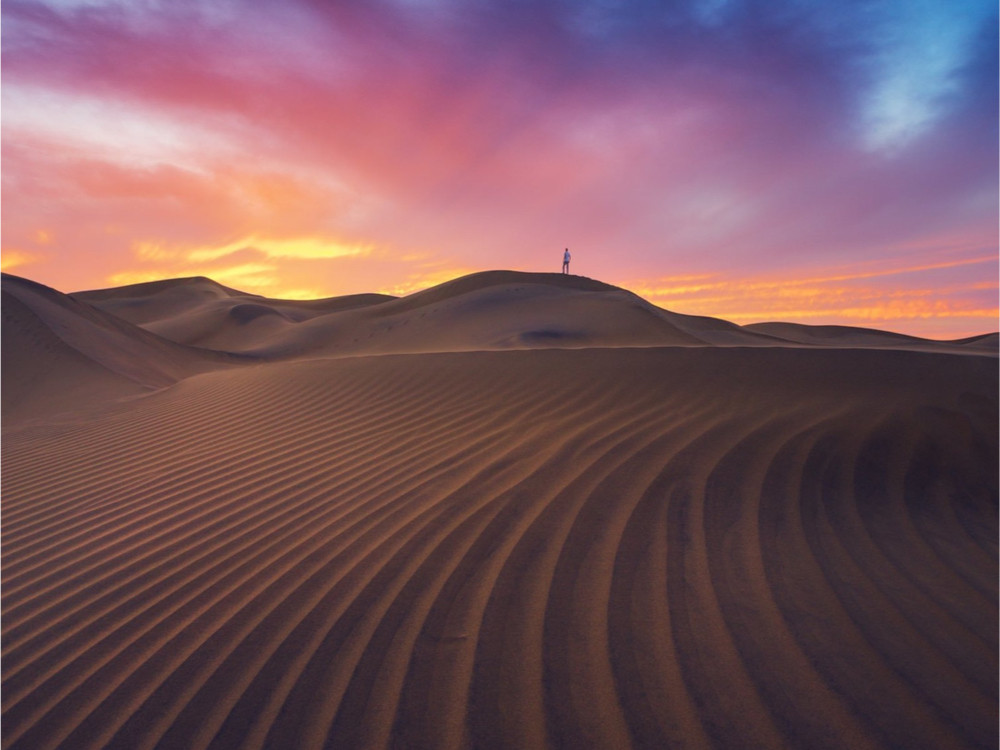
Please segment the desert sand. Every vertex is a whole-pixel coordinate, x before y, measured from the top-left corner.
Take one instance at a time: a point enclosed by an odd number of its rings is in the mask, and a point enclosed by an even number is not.
[[[497,271],[468,276],[401,299],[372,294],[304,302],[258,298],[204,279],[184,279],[68,295],[16,277],[3,277],[2,735],[4,748],[806,748],[988,748],[997,746],[998,359],[996,334],[955,342],[935,342],[871,330],[774,323],[746,326],[663,311],[626,291],[581,277]]]

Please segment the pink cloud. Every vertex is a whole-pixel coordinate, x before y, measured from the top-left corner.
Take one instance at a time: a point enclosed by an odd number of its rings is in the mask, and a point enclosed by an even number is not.
[[[367,244],[382,253],[332,260],[318,273],[325,294],[404,285],[420,269],[392,266],[392,259],[420,255],[445,268],[557,269],[562,246],[572,245],[580,272],[614,281],[676,272],[809,278],[817,268],[864,263],[873,257],[924,263],[995,252],[996,180],[943,132],[925,137],[921,153],[894,157],[866,152],[848,127],[850,88],[837,85],[836,57],[783,39],[759,40],[751,35],[711,57],[679,35],[663,50],[642,41],[642,26],[621,27],[634,46],[591,39],[620,33],[600,24],[579,30],[553,5],[539,4],[530,18],[441,8],[422,12],[348,3],[170,4],[142,11],[116,5],[61,12],[18,0],[3,5],[14,43],[5,42],[5,74],[13,86],[4,132],[4,247],[32,253],[22,272],[66,288],[89,286],[116,273],[140,272],[135,247],[218,248],[251,237]],[[64,123],[30,97],[48,91],[71,116]],[[51,246],[34,249],[31,238],[41,229],[53,235]]]

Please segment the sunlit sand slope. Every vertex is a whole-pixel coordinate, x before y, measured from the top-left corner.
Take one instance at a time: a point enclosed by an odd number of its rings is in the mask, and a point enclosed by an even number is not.
[[[193,376],[152,395],[34,424],[6,421],[3,443],[3,745],[10,748],[708,748],[961,748],[997,746],[997,374],[995,358],[892,351],[680,348],[452,353],[275,363]]]

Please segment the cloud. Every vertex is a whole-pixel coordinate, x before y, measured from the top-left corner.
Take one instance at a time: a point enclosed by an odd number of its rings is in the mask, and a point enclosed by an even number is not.
[[[38,250],[35,268],[50,282],[76,287],[157,260],[152,255],[201,249],[205,264],[252,245],[287,289],[364,290],[407,285],[416,267],[398,259],[428,253],[444,268],[557,268],[560,247],[571,245],[578,267],[603,278],[655,278],[665,271],[814,276],[815,269],[863,262],[875,255],[912,262],[911,253],[951,258],[948,245],[909,250],[930,240],[964,235],[977,247],[996,247],[996,9],[984,0],[938,0],[823,3],[798,0],[695,0],[668,3],[541,0],[532,3],[296,0],[148,2],[7,0],[4,4],[4,248],[33,248],[32,234],[44,226],[55,239]],[[304,268],[326,263],[322,279],[306,279]]]
[[[251,236],[222,246],[198,248],[189,250],[183,254],[189,261],[196,262],[207,261],[225,257],[246,249],[254,250],[271,259],[293,258],[298,259],[327,260],[351,256],[369,255],[374,251],[371,245],[352,244],[320,237],[264,238]]]
[[[29,265],[36,260],[36,256],[30,253],[15,249],[4,249],[0,257],[0,270],[6,272],[10,272],[17,268],[24,266]]]
[[[864,137],[866,146],[877,150],[898,151],[925,132],[944,116],[961,94],[961,74],[976,51],[973,41],[981,28],[995,16],[995,7],[977,2],[940,3],[922,0],[918,2],[895,2],[876,5],[868,32],[875,48],[870,65],[871,83],[864,99]]]
[[[244,291],[286,298],[326,297],[322,288],[308,282],[322,280],[324,273],[309,272],[309,268],[337,259],[370,255],[375,251],[373,247],[347,245],[327,238],[317,237],[273,238],[248,237],[228,244],[205,246],[166,245],[144,241],[133,243],[131,250],[134,259],[127,269],[108,274],[106,282],[113,285],[141,283],[146,281],[197,276],[206,276]]]
[[[625,282],[625,286],[646,299],[675,312],[720,317],[741,324],[770,321],[799,321],[811,323],[846,324],[915,330],[918,325],[922,335],[944,338],[958,338],[995,330],[999,310],[996,302],[998,262],[995,256],[987,255],[976,258],[908,267],[862,268],[857,270],[827,269],[825,273],[803,278],[759,274],[750,277],[716,274],[704,274]],[[957,271],[954,280],[944,286],[928,285],[933,273],[942,269]]]

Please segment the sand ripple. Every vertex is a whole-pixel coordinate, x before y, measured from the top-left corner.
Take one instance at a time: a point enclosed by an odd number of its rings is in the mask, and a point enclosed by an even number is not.
[[[595,350],[389,356],[279,363],[197,375],[152,395],[6,430],[3,443],[3,747],[16,748],[670,748],[675,747],[936,748],[997,746],[997,489],[995,360],[911,352],[693,349]]]

